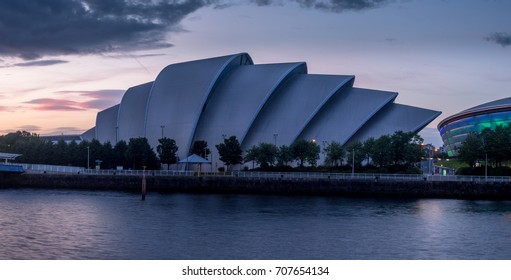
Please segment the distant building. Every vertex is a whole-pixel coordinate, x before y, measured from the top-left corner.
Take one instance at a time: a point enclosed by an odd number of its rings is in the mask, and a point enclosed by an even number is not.
[[[454,115],[450,116],[443,120],[438,125],[438,129],[441,135],[446,153],[450,156],[457,156],[457,150],[469,133],[479,133],[486,128],[494,129],[498,125],[509,125],[511,122],[511,97],[490,102],[468,109]]]
[[[80,135],[54,135],[50,136],[39,136],[40,138],[45,140],[50,141],[54,144],[56,144],[60,141],[62,140],[67,144],[68,144],[74,141],[78,144],[82,141],[82,136]]]
[[[145,136],[153,147],[157,146],[159,138],[166,137],[174,139],[179,147],[178,156],[185,159],[194,141],[206,140],[210,147],[222,142],[224,137],[236,136],[240,142],[243,150],[262,142],[273,143],[278,146],[291,144],[298,139],[313,139],[324,146],[333,140],[343,144],[393,133],[398,130],[418,132],[441,113],[436,111],[394,103],[398,93],[353,87],[355,76],[308,74],[306,62],[266,64],[255,64],[247,53],[236,54],[169,65],[161,71],[154,81],[129,88],[119,104],[97,113],[96,126],[81,136],[87,140],[95,138],[102,142],[110,141],[113,145],[116,141]],[[218,155],[212,154],[216,161]]]

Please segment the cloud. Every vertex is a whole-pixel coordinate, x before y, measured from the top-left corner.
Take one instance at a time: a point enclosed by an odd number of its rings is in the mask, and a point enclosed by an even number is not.
[[[80,111],[86,109],[82,107],[80,102],[77,102],[68,100],[48,98],[42,98],[38,99],[34,99],[23,103],[34,105],[36,105],[31,109],[39,111]]]
[[[491,34],[487,37],[485,39],[486,41],[493,42],[502,46],[502,47],[506,47],[511,45],[511,35],[504,32],[497,32]]]
[[[297,3],[304,8],[310,8],[332,12],[340,13],[346,11],[358,11],[375,8],[382,6],[382,5],[392,1],[393,0],[291,0]],[[278,0],[252,0],[252,2],[260,6],[275,5],[283,5],[284,3]]]
[[[169,32],[183,32],[179,24],[188,15],[205,6],[224,9],[239,4],[239,1],[229,0],[156,0],[152,1],[140,0],[53,0],[49,1],[33,0],[13,1],[0,1],[0,57],[14,57],[26,60],[33,60],[48,56],[79,54],[97,54],[165,48],[173,46],[167,40]],[[290,3],[297,3],[302,7],[334,12],[357,11],[378,7],[393,0],[248,0],[260,6],[275,5],[284,5]],[[51,65],[65,62],[54,60],[46,60],[30,64],[21,64],[16,66],[32,66]]]
[[[59,93],[78,93],[82,97],[90,98],[90,101],[81,102],[79,103],[81,108],[88,109],[95,109],[102,110],[117,104],[119,104],[126,90],[112,89],[100,89],[102,90],[88,91],[62,91]]]
[[[17,128],[17,130],[24,131],[32,132],[35,131],[40,131],[42,128],[40,126],[34,125],[23,125],[25,126],[21,126]]]
[[[67,63],[69,61],[59,60],[37,60],[39,61],[34,61],[19,63],[13,64],[13,66],[23,67],[42,66],[48,66],[52,65],[59,64]]]
[[[84,132],[83,128],[71,127],[59,127],[52,129],[52,131],[46,134],[51,135],[60,135],[62,134],[67,135],[80,134]]]
[[[22,1],[0,1],[0,56],[18,57],[27,60],[34,60],[45,56],[75,54],[93,54],[116,51],[125,51],[147,49],[165,48],[171,46],[166,40],[167,32],[179,30],[179,22],[187,15],[215,1],[203,0],[171,1],[117,0],[54,0],[50,1],[30,0]]]
[[[111,89],[102,89],[104,90],[86,91],[60,91],[56,93],[67,94],[75,93],[79,95],[80,99],[84,97],[90,99],[82,102],[67,99],[47,98],[34,99],[23,103],[33,105],[32,109],[39,111],[80,111],[93,109],[98,110],[102,110],[104,109],[120,103],[122,96],[125,92],[125,90]]]

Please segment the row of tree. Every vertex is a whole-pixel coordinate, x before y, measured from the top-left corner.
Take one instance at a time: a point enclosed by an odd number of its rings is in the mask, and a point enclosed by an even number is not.
[[[488,161],[489,164],[498,167],[502,167],[503,162],[511,160],[511,127],[509,126],[497,125],[495,129],[485,128],[479,133],[470,133],[461,145],[457,150],[459,159],[469,164],[471,168],[475,167],[477,162],[484,162]]]
[[[214,146],[218,149],[219,158],[225,165],[230,166],[246,163],[252,163],[252,169],[256,165],[263,169],[272,168],[278,166],[288,166],[294,162],[300,167],[307,165],[315,167],[320,157],[320,153],[323,152],[325,165],[331,167],[337,167],[354,164],[359,169],[364,165],[377,167],[400,166],[406,169],[420,161],[424,154],[421,148],[422,139],[416,134],[399,131],[391,135],[386,135],[376,139],[370,138],[363,142],[356,142],[345,147],[339,143],[334,141],[325,144],[323,150],[315,141],[299,140],[288,146],[284,145],[279,147],[269,143],[260,143],[249,148],[243,157],[241,146],[236,136],[225,138],[223,142]],[[150,169],[157,169],[162,164],[169,166],[179,161],[177,154],[179,148],[174,140],[167,137],[160,139],[155,152],[150,146],[146,138],[133,138],[127,143],[121,140],[113,146],[109,142],[102,144],[97,140],[67,143],[62,140],[55,144],[29,132],[20,131],[0,136],[0,151],[23,154],[16,160],[20,162],[91,167],[96,165],[100,159],[101,168],[111,169],[121,165],[125,168],[141,169],[143,165]],[[195,141],[188,154],[195,154],[207,158],[211,153],[207,141]]]
[[[322,151],[324,155],[324,162],[325,166],[334,167],[340,167],[346,164],[350,166],[354,164],[357,169],[364,167],[387,168],[386,171],[390,171],[387,167],[397,167],[397,171],[404,171],[416,165],[425,156],[421,146],[423,139],[416,134],[409,132],[398,131],[391,135],[385,135],[378,138],[370,138],[363,142],[358,142],[352,143],[344,147],[341,143],[334,141],[325,144]],[[245,158],[245,162],[252,162],[257,164],[263,168],[289,164],[290,162],[295,161],[301,167],[307,164],[315,167],[320,157],[321,148],[314,141],[298,140],[290,146],[284,146],[276,147],[275,145],[267,143],[261,143],[248,149]]]

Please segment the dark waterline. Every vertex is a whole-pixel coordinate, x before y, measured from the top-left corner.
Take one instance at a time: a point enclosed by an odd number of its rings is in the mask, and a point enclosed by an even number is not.
[[[163,194],[149,193],[144,202],[134,193],[45,190],[23,190],[5,189],[0,191],[0,259],[341,259],[511,259],[511,201],[474,201],[439,199],[370,199],[364,198],[231,195]]]

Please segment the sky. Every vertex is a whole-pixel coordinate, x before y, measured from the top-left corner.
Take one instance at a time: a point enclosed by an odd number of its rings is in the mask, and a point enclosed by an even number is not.
[[[444,112],[420,133],[426,142],[440,147],[441,141],[436,125],[444,118],[473,106],[511,96],[511,0],[339,0],[160,0],[2,0],[0,6],[0,134],[24,130],[42,135],[79,134],[94,126],[97,112],[119,103],[123,94],[129,87],[152,81],[165,66],[174,63],[244,52],[249,53],[255,63],[307,62],[309,74],[355,75],[355,87],[398,92],[397,103],[437,110]]]

